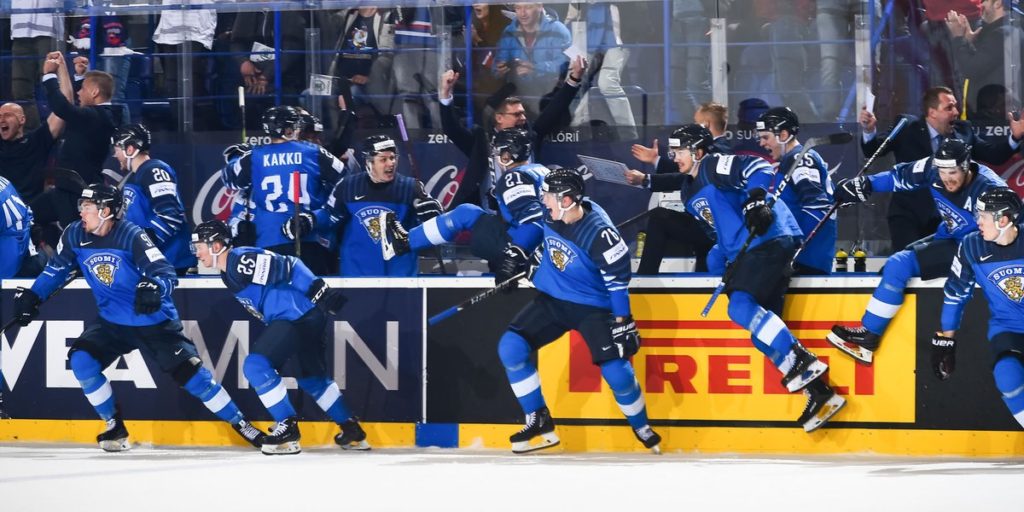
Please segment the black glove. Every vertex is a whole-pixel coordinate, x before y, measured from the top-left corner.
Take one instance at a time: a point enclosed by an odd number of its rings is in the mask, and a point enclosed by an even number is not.
[[[39,308],[42,302],[41,298],[34,292],[30,289],[19,287],[14,296],[14,320],[21,326],[27,326],[39,313]]]
[[[232,245],[236,247],[247,246],[255,246],[257,240],[255,223],[249,220],[241,220],[236,225],[236,232],[233,238]]]
[[[252,145],[245,143],[239,143],[227,147],[222,152],[225,162],[229,164],[234,159],[244,156],[252,151]]]
[[[541,263],[542,252],[538,250],[532,253],[529,259],[528,265],[526,269],[526,274],[525,278],[530,281],[532,281]]]
[[[742,207],[745,223],[748,231],[758,236],[766,233],[774,221],[774,214],[771,207],[766,200],[766,191],[760,188],[754,188],[745,202]]]
[[[282,225],[282,234],[290,240],[294,240],[297,238],[301,238],[313,231],[315,224],[315,218],[311,213],[303,212],[296,217],[294,216]]]
[[[613,322],[611,329],[612,342],[618,347],[620,358],[627,358],[637,353],[641,343],[639,334],[634,320],[631,315],[626,317],[620,322]]]
[[[155,313],[161,309],[161,291],[159,285],[155,282],[147,278],[142,278],[139,282],[136,287],[134,310],[137,314],[146,315]]]
[[[503,250],[504,257],[498,269],[495,274],[495,284],[498,285],[513,278],[517,275],[526,272],[529,266],[529,258],[526,254],[523,249],[509,242]],[[518,279],[505,289],[512,290],[518,288]]]
[[[336,314],[344,305],[347,301],[341,290],[330,288],[323,280],[318,278],[310,286],[306,293],[306,297],[316,306],[320,307],[330,314]]]
[[[931,360],[934,373],[939,380],[947,380],[955,369],[955,351],[956,339],[937,334],[931,339]]]
[[[834,192],[834,196],[836,203],[840,207],[844,207],[863,202],[869,198],[873,190],[870,181],[864,176],[840,180],[837,184]]]
[[[443,213],[443,209],[440,203],[435,199],[428,197],[427,197],[414,200],[413,204],[418,220],[422,223],[438,216]]]

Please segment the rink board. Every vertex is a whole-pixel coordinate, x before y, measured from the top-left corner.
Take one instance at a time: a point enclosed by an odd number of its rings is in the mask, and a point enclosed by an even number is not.
[[[931,373],[928,338],[935,329],[943,293],[938,282],[913,283],[902,310],[894,320],[872,367],[858,365],[822,340],[833,323],[857,323],[878,278],[807,278],[794,280],[783,317],[806,346],[831,364],[830,380],[849,403],[828,427],[809,436],[793,425],[803,406],[803,396],[784,393],[778,373],[751,344],[747,333],[726,318],[727,298],[722,297],[707,318],[698,317],[717,279],[703,277],[634,279],[631,294],[633,309],[644,343],[633,363],[647,400],[649,415],[670,451],[760,453],[858,453],[989,456],[1024,455],[1024,437],[994,390],[984,333],[987,318],[981,298],[971,302],[959,339],[957,371],[950,381],[940,382]],[[488,278],[420,278],[416,279],[335,279],[330,284],[344,287],[350,301],[334,320],[327,341],[328,362],[351,409],[364,421],[376,446],[508,447],[508,438],[523,418],[496,353],[497,342],[509,321],[537,292],[527,288],[496,297],[428,329],[425,319],[491,285]],[[101,426],[65,362],[66,347],[96,313],[91,294],[79,280],[44,305],[39,322],[4,333],[0,350],[4,374],[2,412],[15,419],[0,420],[0,440],[90,442]],[[638,446],[579,336],[572,333],[542,349],[537,360],[543,387],[567,451],[635,451]],[[135,354],[106,370],[135,441],[160,445],[236,445],[234,434],[160,371]],[[270,419],[238,368],[261,329],[215,279],[184,279],[175,296],[187,335],[197,343],[205,361],[246,414],[260,422]],[[303,418],[304,441],[312,445],[329,444],[336,429],[310,399],[296,390],[290,396]],[[13,288],[25,282],[7,281],[0,297],[0,318],[9,318]]]

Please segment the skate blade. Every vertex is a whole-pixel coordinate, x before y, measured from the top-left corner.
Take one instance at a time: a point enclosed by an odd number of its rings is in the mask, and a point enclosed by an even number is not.
[[[662,453],[662,449],[661,451],[660,445],[655,445],[649,448],[652,453],[656,455],[661,455]]]
[[[131,450],[131,445],[128,441],[128,438],[100,441],[99,442],[100,448],[107,452],[121,452]]]
[[[873,359],[873,351],[852,343],[847,343],[830,331],[825,338],[828,342],[860,363],[868,366],[872,365]]]
[[[554,432],[544,434],[528,441],[514,442],[512,448],[513,453],[522,454],[533,452],[554,447],[560,445],[560,440]],[[538,444],[532,445],[529,443],[539,440]]]
[[[800,391],[828,370],[828,365],[819,360],[815,360],[808,368],[805,372],[806,376],[797,377],[786,384],[787,389],[791,392],[795,392]]]
[[[353,442],[345,445],[341,445],[341,449],[345,450],[362,451],[366,451],[371,450],[371,446],[369,445],[367,441],[363,440],[364,441]]]
[[[809,433],[814,431],[822,426],[845,406],[846,400],[838,394],[836,394],[826,402],[826,404],[810,419],[803,425],[805,432]]]
[[[262,453],[266,455],[278,455],[297,454],[301,452],[301,447],[298,441],[291,441],[293,442],[288,442],[278,445],[272,445],[264,444],[261,448]]]

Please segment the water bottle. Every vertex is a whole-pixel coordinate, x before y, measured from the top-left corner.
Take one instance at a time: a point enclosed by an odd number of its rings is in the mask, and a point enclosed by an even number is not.
[[[848,253],[843,249],[841,248],[836,251],[835,258],[836,265],[835,272],[848,272]]]
[[[854,264],[854,272],[866,272],[866,258],[867,254],[862,248],[856,247],[853,252]]]
[[[635,256],[637,258],[641,258],[643,253],[646,237],[646,233],[642,231],[637,234]]]

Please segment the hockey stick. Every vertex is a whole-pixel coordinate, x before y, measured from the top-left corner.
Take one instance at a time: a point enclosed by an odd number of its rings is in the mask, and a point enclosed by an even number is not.
[[[244,86],[238,86],[238,105],[240,109],[241,121],[241,142],[243,143],[247,142],[246,120],[245,91]]]
[[[296,257],[301,258],[301,243],[299,215],[301,194],[300,189],[300,176],[299,171],[293,171],[291,177],[292,186],[293,212],[293,220],[295,249]]]
[[[775,191],[768,190],[768,204],[769,208],[773,207],[778,198],[782,195],[790,179],[792,174],[809,150],[820,145],[832,145],[845,144],[853,140],[852,134],[845,132],[840,132],[821,137],[811,138],[804,145],[800,152],[795,158]],[[724,289],[731,276],[736,264],[745,253],[756,236],[752,229],[735,257],[733,265],[728,268],[701,313],[701,317],[706,317]]]
[[[403,144],[403,148],[408,160],[416,180],[420,180],[420,174],[418,165],[413,155],[412,150],[403,116],[402,114],[394,114],[398,126]],[[433,245],[433,252],[443,276],[444,275],[449,275],[439,249]]]
[[[901,117],[897,124],[893,128],[874,153],[854,177],[854,179],[861,177],[870,167],[878,156],[882,153],[891,141],[904,127],[908,121],[906,117]],[[819,220],[811,231],[805,236],[803,241],[791,259],[790,265],[791,269],[795,263],[797,258],[831,216],[839,209],[839,203],[834,203],[826,212],[824,216]]]
[[[479,293],[462,302],[443,311],[433,316],[428,319],[428,326],[432,326],[452,316],[469,307],[492,297],[509,288],[519,280],[528,274],[524,271],[498,284],[494,287]]]

